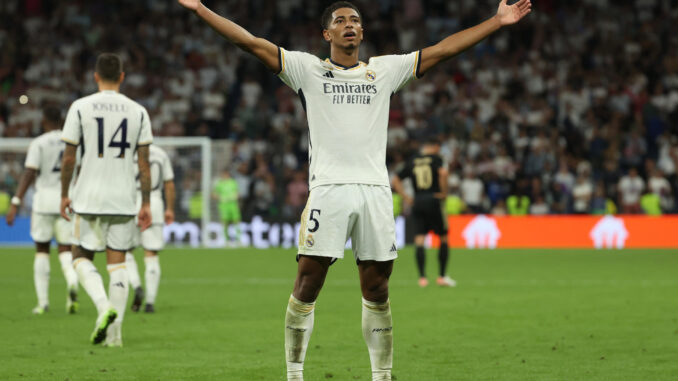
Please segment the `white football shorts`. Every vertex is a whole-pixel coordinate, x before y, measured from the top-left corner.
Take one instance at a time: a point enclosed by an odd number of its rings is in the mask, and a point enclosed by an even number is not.
[[[74,218],[73,229],[73,244],[80,246],[87,250],[98,252],[103,251],[107,248],[118,251],[125,252],[134,248],[137,244],[138,228],[135,223],[135,218],[131,216],[84,215],[75,214]]]
[[[316,187],[311,191],[305,208],[302,212],[298,254],[306,255],[343,258],[346,242],[350,237],[354,256],[357,261],[373,260],[378,261],[388,261],[397,258],[397,250],[395,244],[395,224],[391,189],[389,187],[363,184],[333,184]]]
[[[143,249],[150,251],[160,251],[164,248],[163,229],[163,224],[153,224],[144,231],[139,233],[140,236],[139,241]]]
[[[37,213],[33,212],[31,216],[31,225],[30,234],[34,242],[41,243],[50,242],[54,237],[59,245],[70,245],[72,241],[72,227],[71,223],[63,218],[58,214],[47,214]]]

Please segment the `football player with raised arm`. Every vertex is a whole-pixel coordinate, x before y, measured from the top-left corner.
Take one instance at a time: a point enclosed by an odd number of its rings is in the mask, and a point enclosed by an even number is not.
[[[121,60],[116,54],[104,53],[97,58],[94,77],[100,92],[75,100],[69,109],[61,138],[67,145],[63,156],[61,178],[61,216],[70,220],[69,212],[73,212],[73,264],[81,284],[95,304],[98,314],[91,340],[94,345],[103,342],[107,346],[122,346],[122,322],[128,296],[128,276],[125,266],[125,253],[136,245],[137,230],[134,217],[138,215],[138,223],[143,231],[151,225],[149,147],[152,142],[151,122],[145,108],[118,92],[124,77]],[[109,294],[105,291],[103,281],[92,262],[94,253],[104,251],[107,255],[107,269],[110,275]],[[81,168],[70,199],[69,187],[74,167],[76,150],[79,145],[83,146]],[[141,208],[136,204],[137,192],[134,155],[138,153],[138,168],[141,187]]]
[[[392,364],[392,322],[388,291],[388,281],[397,255],[392,200],[386,163],[387,128],[390,97],[412,79],[422,75],[435,65],[462,52],[504,26],[515,23],[531,11],[530,0],[520,0],[512,6],[501,0],[496,15],[476,26],[449,36],[437,44],[408,54],[373,57],[367,63],[359,61],[359,48],[363,38],[363,20],[357,7],[346,1],[335,2],[326,9],[321,18],[323,38],[330,44],[330,58],[324,61],[311,54],[287,50],[252,34],[232,21],[214,13],[197,0],[177,0],[232,43],[256,57],[299,95],[306,112],[310,131],[309,148],[309,200],[302,214],[298,256],[298,271],[293,292],[289,299],[285,321],[285,345],[288,380],[302,380],[304,359],[313,327],[315,302],[322,287],[330,265],[334,259],[343,257],[346,239],[352,238],[353,253],[358,265],[362,296],[362,316],[363,334],[370,356],[373,380],[390,380]]]
[[[12,200],[6,219],[7,224],[12,226],[27,189],[35,180],[35,187],[31,215],[31,236],[37,246],[34,262],[34,281],[38,302],[32,313],[40,315],[49,309],[49,291],[50,263],[49,259],[50,243],[54,237],[57,243],[58,256],[67,286],[67,296],[66,309],[68,313],[74,313],[78,310],[77,293],[78,279],[72,265],[71,240],[72,227],[70,223],[59,215],[59,187],[61,162],[65,147],[61,137],[61,111],[53,107],[46,107],[43,112],[42,126],[45,132],[33,140],[29,146],[25,162],[25,168],[16,193]]]

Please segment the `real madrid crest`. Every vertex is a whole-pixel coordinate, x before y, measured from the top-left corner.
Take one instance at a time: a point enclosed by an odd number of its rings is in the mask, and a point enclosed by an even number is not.
[[[366,73],[366,79],[370,82],[372,82],[376,80],[376,74],[375,72],[371,70],[367,70]]]
[[[312,247],[314,244],[314,239],[312,235],[310,234],[308,234],[306,238],[306,247]]]

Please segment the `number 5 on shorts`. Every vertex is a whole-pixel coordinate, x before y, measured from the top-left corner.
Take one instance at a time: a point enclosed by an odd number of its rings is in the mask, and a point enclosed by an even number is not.
[[[312,233],[316,232],[319,228],[319,221],[314,217],[314,213],[317,212],[318,217],[321,213],[321,209],[312,209],[310,213],[309,220],[314,222],[314,226],[312,228],[310,227],[309,226],[308,231]]]

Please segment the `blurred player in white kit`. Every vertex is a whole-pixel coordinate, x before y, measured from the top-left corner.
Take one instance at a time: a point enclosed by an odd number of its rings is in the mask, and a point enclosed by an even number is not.
[[[67,296],[66,309],[68,313],[75,313],[78,309],[77,295],[78,279],[72,265],[71,240],[72,227],[70,222],[59,215],[59,191],[61,162],[66,144],[61,139],[61,114],[58,108],[48,107],[43,112],[42,126],[45,132],[30,143],[24,169],[16,194],[12,199],[10,208],[6,218],[8,225],[12,226],[24,196],[30,185],[35,181],[35,189],[31,218],[31,236],[36,244],[36,253],[34,261],[34,280],[38,303],[32,312],[41,315],[49,309],[49,289],[50,263],[49,259],[50,243],[54,237],[57,243],[59,260],[67,285]]]
[[[145,298],[144,312],[155,313],[155,302],[159,286],[161,271],[158,254],[164,247],[163,228],[164,224],[170,224],[174,222],[174,211],[175,195],[174,174],[169,157],[163,149],[156,145],[151,145],[149,155],[151,179],[151,211],[153,223],[146,231],[139,231],[139,244],[144,249],[145,275],[145,292],[141,285],[141,281],[136,261],[131,251],[126,253],[126,265],[130,284],[135,293],[131,308],[133,312],[138,312]],[[165,195],[166,205],[163,201],[163,190]],[[139,194],[139,204],[141,198]]]

